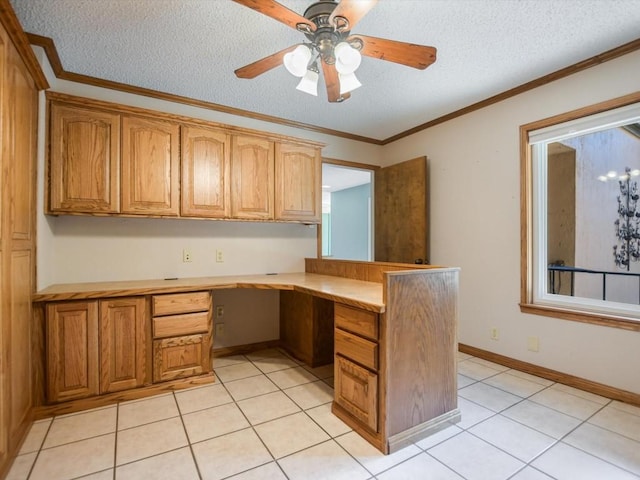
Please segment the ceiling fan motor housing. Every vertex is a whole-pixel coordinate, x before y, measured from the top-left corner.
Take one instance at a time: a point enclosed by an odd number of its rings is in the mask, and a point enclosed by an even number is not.
[[[314,3],[308,7],[304,13],[304,17],[316,25],[316,31],[309,31],[303,23],[304,28],[299,28],[311,42],[321,55],[324,62],[328,64],[335,64],[334,49],[335,45],[346,39],[350,32],[343,28],[348,28],[348,20],[340,18],[340,21],[344,20],[345,23],[334,25],[328,19],[338,4],[331,0],[323,0]],[[337,17],[334,21],[338,20]]]

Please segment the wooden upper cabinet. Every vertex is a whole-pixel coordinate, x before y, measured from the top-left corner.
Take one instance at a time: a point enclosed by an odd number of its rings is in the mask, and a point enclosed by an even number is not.
[[[321,222],[321,159],[319,149],[307,146],[283,143],[277,143],[275,147],[275,219],[317,223]]]
[[[257,137],[241,136],[234,136],[232,142],[231,168],[232,184],[232,214],[233,218],[260,220],[274,219],[274,142]]]
[[[179,215],[179,173],[180,133],[178,124],[132,116],[123,116],[122,121],[122,213],[131,214],[174,216]]]
[[[182,147],[181,216],[220,218],[229,217],[231,212],[230,201],[230,135],[223,131],[211,129],[183,126],[181,142]]]
[[[96,213],[118,213],[120,204],[119,176],[120,160],[120,114],[67,105],[62,105],[51,102],[50,115],[49,211],[53,213],[61,212]]]

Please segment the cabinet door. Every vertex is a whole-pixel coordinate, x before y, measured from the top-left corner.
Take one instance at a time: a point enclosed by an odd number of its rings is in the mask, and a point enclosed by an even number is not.
[[[275,149],[275,219],[280,220],[294,220],[312,223],[319,223],[321,219],[321,161],[319,149],[311,147],[293,144],[277,143]]]
[[[335,401],[341,406],[373,431],[377,431],[377,415],[378,393],[377,389],[378,377],[377,375],[340,356],[336,356],[334,385],[335,391]]]
[[[176,337],[158,340],[154,340],[153,347],[154,364],[153,369],[153,381],[158,382],[204,374],[211,370],[209,350],[210,346],[210,334],[204,334]]]
[[[274,219],[273,207],[274,203],[274,144],[270,141],[254,137],[234,136],[232,143],[232,212],[233,218],[252,219]]]
[[[120,146],[120,116],[116,114],[56,103],[51,103],[50,113],[49,202],[49,212],[118,213],[120,194],[119,188]]]
[[[181,216],[189,216],[219,218],[224,218],[230,216],[230,136],[224,132],[216,130],[192,127],[182,127],[182,139]]]
[[[125,117],[122,120],[122,213],[152,215],[178,216],[179,211],[179,125],[161,121],[137,117]]]
[[[98,331],[98,301],[83,302],[53,303],[47,305],[46,331],[47,335],[47,395],[49,401],[56,402],[87,397],[99,394]]]
[[[146,347],[150,338],[145,301],[144,297],[133,297],[104,300],[100,301],[100,393],[113,392],[137,387],[145,384],[146,374]]]

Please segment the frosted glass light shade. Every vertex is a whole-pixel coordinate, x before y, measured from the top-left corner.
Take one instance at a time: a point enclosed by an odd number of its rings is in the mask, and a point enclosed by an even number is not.
[[[352,91],[358,88],[363,85],[357,80],[355,73],[343,74],[339,73],[340,91],[341,95],[348,92]]]
[[[307,71],[307,66],[311,56],[311,51],[308,46],[301,44],[292,51],[284,55],[283,60],[284,65],[291,74],[297,77],[303,77]]]
[[[346,42],[341,42],[334,48],[335,66],[338,73],[345,74],[349,74],[354,73],[361,63],[362,57],[360,52],[352,47]]]
[[[319,76],[318,72],[311,70],[307,70],[305,75],[301,79],[299,83],[296,88],[297,89],[304,92],[312,95],[317,96],[317,89]]]

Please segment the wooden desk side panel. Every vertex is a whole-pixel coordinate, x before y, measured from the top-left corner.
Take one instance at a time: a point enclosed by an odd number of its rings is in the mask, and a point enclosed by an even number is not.
[[[385,296],[387,304],[383,334],[386,348],[382,350],[386,384],[384,390],[386,410],[386,435],[389,437],[426,422],[457,408],[457,376],[456,367],[458,300],[458,269],[439,269],[422,272],[418,271],[386,275]]]
[[[427,265],[384,262],[375,262],[344,260],[340,260],[313,258],[305,258],[305,272],[327,275],[379,283],[384,283],[384,272],[417,270],[421,271],[440,267],[431,265]]]

